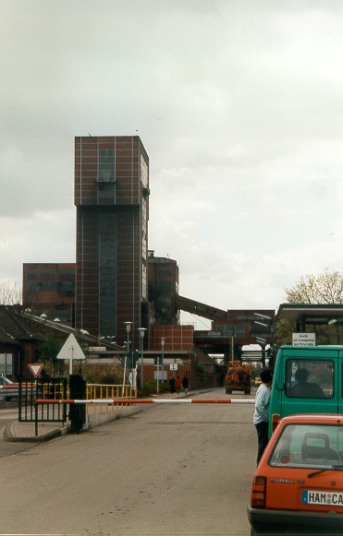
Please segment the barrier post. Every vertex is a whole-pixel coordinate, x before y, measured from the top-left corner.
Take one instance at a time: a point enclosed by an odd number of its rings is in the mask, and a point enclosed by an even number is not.
[[[74,404],[70,406],[70,410],[71,432],[75,433],[79,433],[82,429],[86,421],[86,409],[84,404]],[[86,382],[81,375],[77,374],[71,374],[70,377],[70,398],[75,399],[86,400]]]
[[[35,437],[38,437],[38,405],[36,401],[35,404]]]

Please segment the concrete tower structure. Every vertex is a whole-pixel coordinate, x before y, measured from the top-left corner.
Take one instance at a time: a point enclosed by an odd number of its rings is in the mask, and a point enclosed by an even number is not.
[[[139,136],[107,137],[87,137],[75,137],[75,204],[77,208],[76,304],[75,322],[77,327],[99,337],[115,337],[116,343],[123,344],[127,337],[125,322],[132,322],[130,337],[131,348],[138,347],[139,327],[147,327],[148,317],[148,285],[147,281],[148,257],[149,179],[149,159]]]

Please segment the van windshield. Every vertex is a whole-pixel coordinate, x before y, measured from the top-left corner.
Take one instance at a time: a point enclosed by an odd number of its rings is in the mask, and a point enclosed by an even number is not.
[[[333,383],[334,373],[334,364],[332,360],[326,359],[313,359],[315,360],[293,358],[286,361],[286,396],[294,398],[332,398],[334,393]]]

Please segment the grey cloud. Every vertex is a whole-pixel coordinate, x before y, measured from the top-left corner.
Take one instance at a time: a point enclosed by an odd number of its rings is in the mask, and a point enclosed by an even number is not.
[[[44,260],[62,260],[67,231],[58,225],[62,210],[68,212],[68,221],[74,220],[73,193],[74,135],[132,135],[138,132],[150,157],[150,247],[162,255],[168,253],[180,263],[182,280],[194,298],[216,305],[217,296],[228,295],[228,305],[235,303],[245,306],[265,275],[272,283],[268,299],[276,302],[300,271],[321,270],[321,257],[314,253],[317,238],[329,233],[329,225],[340,235],[339,203],[330,211],[330,196],[337,201],[342,164],[341,159],[342,130],[341,111],[343,38],[339,24],[343,13],[342,1],[306,0],[279,2],[272,0],[115,0],[2,0],[1,31],[4,45],[0,51],[2,82],[0,89],[0,179],[2,190],[0,201],[1,230],[7,233],[7,245],[0,241],[0,255],[4,260],[0,279],[13,274],[13,263],[18,259],[18,274],[23,257],[10,250],[11,242],[19,252],[25,243],[36,242],[44,227]],[[337,254],[323,241],[326,267],[337,263]],[[296,229],[305,197],[310,200],[301,235]],[[43,251],[31,243],[30,260],[40,262]],[[69,231],[66,248],[72,252],[73,230]],[[255,300],[263,300],[263,292],[256,292]],[[308,257],[299,263],[305,247]],[[207,266],[206,257],[217,260]]]

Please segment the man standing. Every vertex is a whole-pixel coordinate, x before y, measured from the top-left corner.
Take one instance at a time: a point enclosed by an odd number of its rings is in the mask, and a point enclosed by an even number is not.
[[[255,410],[253,416],[253,422],[257,432],[258,443],[257,466],[268,443],[268,431],[269,411],[271,391],[272,375],[270,369],[264,369],[261,373],[261,384],[257,390],[255,400]]]

